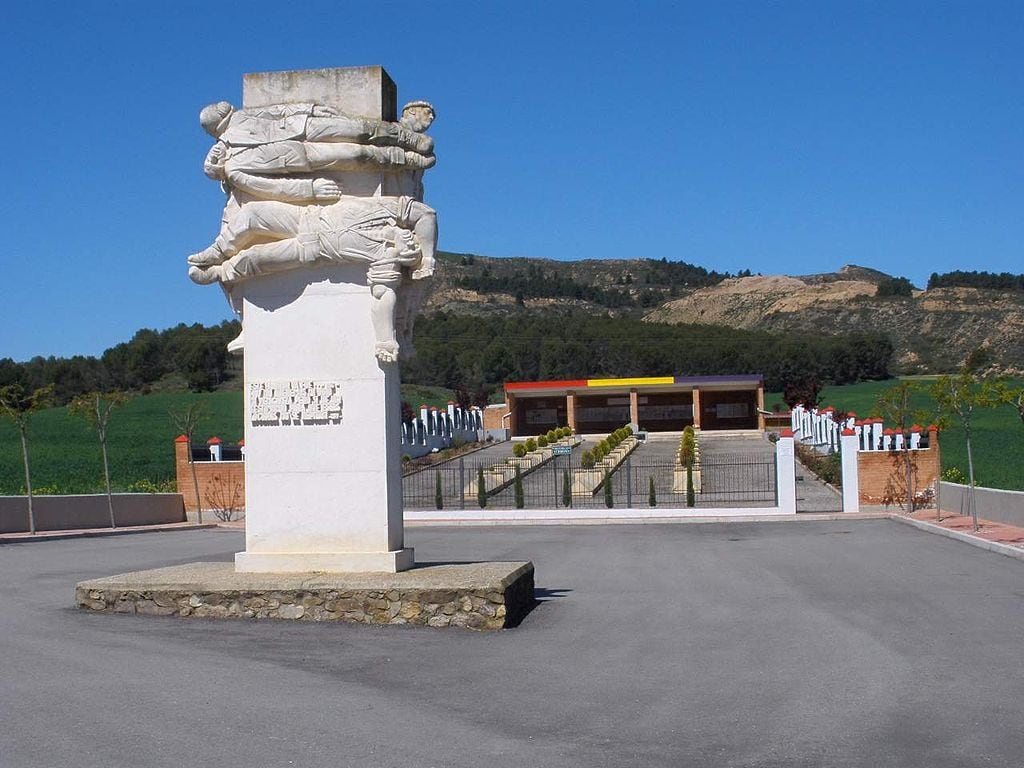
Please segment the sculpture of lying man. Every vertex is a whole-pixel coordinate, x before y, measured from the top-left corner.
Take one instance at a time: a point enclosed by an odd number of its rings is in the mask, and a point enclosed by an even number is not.
[[[398,360],[399,346],[395,332],[396,289],[402,280],[404,269],[416,281],[433,275],[437,235],[436,212],[428,206],[409,197],[344,197],[334,204],[301,206],[275,201],[245,202],[227,221],[213,244],[203,251],[189,257],[189,276],[196,283],[207,284],[219,281],[227,286],[250,277],[326,262],[365,264],[372,298],[371,316],[375,337],[375,355],[384,363]]]
[[[219,102],[203,108],[200,113],[200,122],[204,129],[217,140],[204,161],[204,170],[209,177],[223,182],[232,171],[273,175],[287,175],[320,171],[362,171],[398,167],[417,170],[434,166],[433,140],[422,133],[433,120],[433,109],[425,102],[412,102],[403,109],[402,122],[396,123],[343,115],[328,107],[310,103],[273,105],[268,107],[237,110],[228,102]]]

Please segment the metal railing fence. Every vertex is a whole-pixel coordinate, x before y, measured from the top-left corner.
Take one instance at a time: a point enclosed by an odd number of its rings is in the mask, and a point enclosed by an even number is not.
[[[599,508],[608,506],[625,508],[656,507],[677,508],[687,507],[686,472],[676,464],[629,455],[607,478],[600,471],[583,468],[577,455],[556,455],[540,466],[520,469],[518,491],[514,468],[496,471],[494,462],[462,458],[408,474],[403,479],[403,497],[405,510],[478,509],[481,505],[479,482],[482,470],[484,477],[486,508],[507,509]],[[774,456],[721,455],[707,458],[693,474],[694,507],[770,507],[776,505],[776,473]]]

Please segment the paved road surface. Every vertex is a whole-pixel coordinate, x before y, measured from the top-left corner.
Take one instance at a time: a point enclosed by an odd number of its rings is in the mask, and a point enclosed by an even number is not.
[[[598,768],[632,766],[834,766],[958,768],[1020,765],[1024,747],[1024,689],[1020,654],[1024,628],[1024,563],[886,521],[412,530],[408,538],[425,561],[532,558],[542,601],[517,629],[490,634],[420,628],[185,620],[84,614],[71,608],[73,584],[81,579],[198,559],[226,560],[243,545],[240,533],[215,530],[0,546],[0,759],[3,768],[208,767],[545,766]]]

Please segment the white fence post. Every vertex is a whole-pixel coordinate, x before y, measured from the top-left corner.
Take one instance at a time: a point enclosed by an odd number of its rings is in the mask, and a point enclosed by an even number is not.
[[[841,449],[842,493],[842,508],[844,513],[859,512],[858,438],[856,431],[845,429],[840,439]]]
[[[793,434],[792,429],[784,429],[781,433],[780,437],[776,444],[776,484],[779,513],[790,514],[796,514],[796,492],[795,453]]]

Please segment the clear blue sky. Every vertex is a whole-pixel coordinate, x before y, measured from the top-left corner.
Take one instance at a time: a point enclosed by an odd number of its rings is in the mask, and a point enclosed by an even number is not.
[[[930,272],[966,269],[1024,272],[1024,2],[929,2],[479,3],[333,2],[319,3],[16,3],[6,10],[0,36],[5,182],[0,187],[4,291],[0,309],[0,357],[97,354],[143,327],[218,321],[230,316],[219,290],[189,283],[184,258],[213,239],[224,198],[200,167],[210,142],[196,121],[199,107],[214,100],[240,101],[243,72],[381,63],[398,83],[400,101],[423,97],[437,105],[438,166],[427,174],[427,200],[439,210],[442,249],[496,255],[560,258],[667,257],[720,270],[801,273],[832,270],[851,262],[907,276],[921,286]]]

